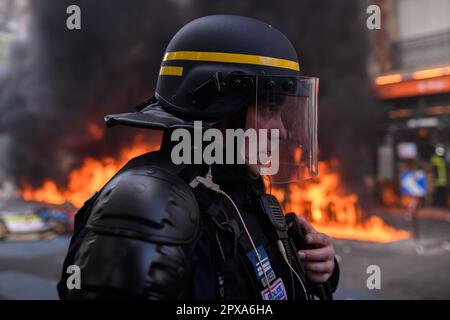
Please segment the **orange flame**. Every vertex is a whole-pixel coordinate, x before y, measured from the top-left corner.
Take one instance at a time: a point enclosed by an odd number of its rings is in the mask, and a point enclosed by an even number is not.
[[[402,207],[406,208],[410,205],[413,200],[413,198],[414,197],[403,194],[399,195],[394,188],[393,184],[391,183],[386,183],[381,186],[381,198],[382,202],[385,206],[396,207]]]
[[[277,197],[284,208],[285,212],[293,212],[303,216],[311,222],[318,231],[325,233],[335,238],[341,238],[358,240],[363,241],[384,242],[391,242],[409,238],[409,232],[401,230],[397,230],[390,226],[386,225],[380,217],[374,216],[364,220],[361,208],[358,204],[358,197],[354,194],[346,194],[341,185],[340,177],[337,173],[332,171],[330,165],[324,162],[319,162],[319,177],[301,184],[297,183],[292,183],[285,188],[270,188],[269,181],[266,180],[267,190],[271,189],[271,193]]]
[[[87,127],[87,131],[94,140],[98,141],[102,139],[104,135],[104,130],[103,130],[98,126],[92,123],[89,123]]]
[[[78,208],[96,191],[97,191],[123,166],[132,158],[145,153],[159,149],[159,144],[152,145],[144,141],[143,135],[137,135],[132,146],[121,150],[120,154],[116,158],[108,157],[98,160],[91,157],[86,157],[79,168],[77,168],[70,172],[67,186],[63,187],[58,186],[54,180],[45,180],[40,188],[34,189],[29,185],[25,183],[22,188],[21,192],[23,199],[30,201],[36,201],[54,204],[62,204],[67,201]]]
[[[398,196],[394,189],[394,186],[391,184],[383,184],[381,188],[381,199],[383,204],[387,206],[397,206],[400,202],[401,201]]]
[[[346,194],[341,185],[340,176],[331,169],[337,164],[334,160],[329,163],[319,162],[319,177],[301,184],[293,183],[284,188],[279,188],[267,186],[267,190],[277,197],[284,208],[285,212],[294,212],[307,218],[318,230],[336,238],[344,238],[365,241],[388,242],[409,238],[408,231],[398,230],[385,224],[381,218],[373,216],[368,219],[364,219],[361,209],[358,204],[358,197],[354,194]],[[23,184],[21,193],[24,200],[43,202],[53,204],[61,204],[68,202],[78,208],[96,191],[100,189],[114,174],[132,158],[147,152],[159,149],[159,144],[150,144],[144,141],[143,135],[137,135],[130,147],[122,149],[116,158],[108,157],[101,159],[95,159],[87,156],[79,167],[70,172],[67,185],[62,187],[52,180],[45,180],[40,188],[34,189],[28,184]],[[299,159],[301,153],[294,155]]]

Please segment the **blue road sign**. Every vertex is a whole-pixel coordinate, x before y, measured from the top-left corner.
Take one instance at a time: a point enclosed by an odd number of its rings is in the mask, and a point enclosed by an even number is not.
[[[410,170],[401,172],[400,180],[401,190],[402,194],[411,196],[420,197],[424,197],[426,194],[426,173],[422,170]]]

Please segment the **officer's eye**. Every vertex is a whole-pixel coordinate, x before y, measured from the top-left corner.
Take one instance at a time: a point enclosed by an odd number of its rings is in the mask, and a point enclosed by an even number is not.
[[[275,104],[268,104],[264,106],[262,110],[263,110],[263,115],[268,118],[270,118],[276,115],[277,112],[279,112],[279,107]]]

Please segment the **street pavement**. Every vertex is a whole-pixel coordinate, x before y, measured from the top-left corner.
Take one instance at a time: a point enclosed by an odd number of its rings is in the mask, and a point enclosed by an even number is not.
[[[445,214],[437,217],[433,216],[422,217],[419,222],[420,230],[420,238],[418,242],[412,239],[385,244],[335,239],[336,254],[340,262],[341,276],[340,284],[335,295],[335,299],[450,299],[450,221]],[[57,299],[56,284],[61,272],[61,266],[68,247],[69,236],[58,236],[52,239],[31,241],[0,241],[0,299]],[[411,220],[403,215],[395,214],[384,215],[379,212],[388,223],[396,227],[407,230],[411,230]],[[372,275],[368,273],[368,266],[378,266],[380,271],[380,288],[369,289],[367,285],[367,279]]]

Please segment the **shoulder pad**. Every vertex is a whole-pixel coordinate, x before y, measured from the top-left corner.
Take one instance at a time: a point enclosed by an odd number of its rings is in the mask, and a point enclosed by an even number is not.
[[[157,166],[150,165],[125,170],[112,179],[103,189],[93,205],[87,227],[96,232],[101,233],[136,238],[152,242],[170,244],[184,244],[193,241],[198,232],[200,215],[196,199],[190,187],[180,178]]]

